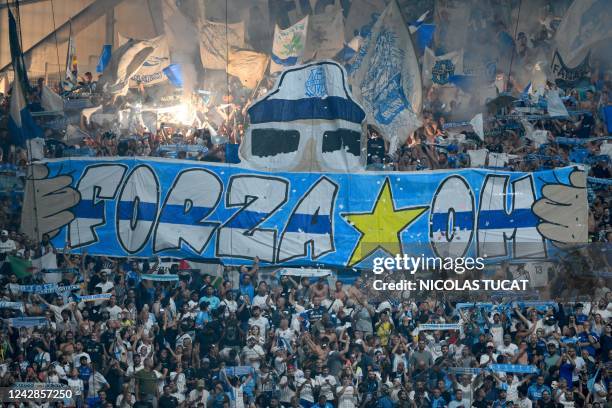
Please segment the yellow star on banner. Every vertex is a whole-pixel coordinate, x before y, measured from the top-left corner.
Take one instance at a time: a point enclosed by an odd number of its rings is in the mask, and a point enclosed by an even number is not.
[[[346,213],[342,215],[361,235],[348,263],[349,267],[366,258],[380,248],[392,255],[402,254],[401,233],[406,228],[428,209],[428,206],[412,207],[396,209],[394,203],[389,181],[387,177],[371,212],[365,213]]]

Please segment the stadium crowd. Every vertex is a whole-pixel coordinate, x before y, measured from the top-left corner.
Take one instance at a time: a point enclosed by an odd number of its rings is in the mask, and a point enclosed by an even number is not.
[[[0,132],[0,239],[1,275],[0,388],[18,382],[63,383],[73,391],[73,397],[57,406],[98,407],[334,407],[491,408],[612,407],[612,389],[609,385],[612,338],[612,296],[605,284],[598,287],[587,302],[479,302],[468,306],[436,296],[387,300],[370,296],[367,277],[356,277],[349,281],[265,273],[258,267],[221,267],[216,275],[195,272],[186,261],[176,261],[165,274],[178,279],[165,280],[158,259],[142,260],[79,255],[67,247],[58,251],[46,236],[39,243],[20,233],[20,214],[25,168],[33,153],[12,139],[8,128],[9,96],[3,98]],[[520,119],[517,108],[538,104],[523,93],[527,83],[520,83],[511,72],[502,93],[512,100],[491,106],[481,139],[470,126],[449,126],[456,103],[441,100],[440,87],[427,87],[421,126],[393,153],[375,126],[367,127],[368,170],[410,171],[480,167],[532,172],[579,163],[587,168],[589,179],[589,241],[611,243],[610,166],[605,109],[609,107],[610,71],[597,66],[591,73],[590,82],[579,89],[560,89],[550,81],[546,88],[558,91],[568,111],[575,112],[566,118],[539,118],[531,123]],[[86,149],[91,156],[165,156],[214,162],[237,162],[237,150],[248,124],[246,110],[248,103],[272,87],[272,78],[265,79],[255,96],[232,81],[228,94],[214,108],[194,98],[201,115],[191,124],[167,122],[152,130],[138,120],[125,131],[80,119],[77,143],[67,144],[66,129],[49,128],[38,158],[64,157]],[[49,254],[56,257],[62,293],[47,293],[25,286],[46,284],[48,273],[19,271],[8,258],[29,261]],[[113,112],[147,102],[148,91],[142,86],[116,101]],[[515,47],[519,67],[528,48],[544,47],[547,43],[533,38],[528,46],[519,32]],[[40,111],[44,81],[40,80],[28,95],[32,112]],[[78,88],[86,94],[95,93],[95,80],[88,72]],[[10,325],[8,319],[42,316],[38,325]],[[14,406],[53,406],[25,401]],[[533,137],[534,131],[546,131],[543,140]],[[166,145],[198,147],[163,149]]]
[[[178,280],[157,280],[143,273],[161,273],[157,260],[112,259],[73,254],[69,249],[57,253],[63,286],[73,289],[51,294],[31,293],[10,270],[3,276],[2,313],[4,324],[0,339],[0,386],[19,382],[64,383],[73,391],[73,398],[63,406],[118,407],[228,407],[506,407],[609,407],[608,385],[612,340],[612,294],[605,284],[597,289],[587,302],[479,302],[464,304],[433,295],[418,299],[408,296],[387,300],[370,298],[367,287],[372,284],[360,276],[345,284],[340,280],[261,272],[258,267],[222,268],[222,279],[192,270],[184,260],[171,266],[168,272]],[[27,257],[56,251],[48,239],[25,250],[2,232],[0,239],[2,257],[17,252]],[[7,319],[23,315],[42,316],[42,321],[34,327],[10,326]],[[43,284],[45,276],[37,273],[27,279],[31,283]]]

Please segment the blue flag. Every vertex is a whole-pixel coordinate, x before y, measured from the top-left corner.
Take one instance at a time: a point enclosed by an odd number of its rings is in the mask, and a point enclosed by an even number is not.
[[[606,125],[608,133],[612,133],[612,105],[609,105],[604,108],[603,107],[604,118]]]
[[[180,88],[183,86],[183,81],[181,65],[179,64],[171,64],[163,70],[164,74],[166,75],[169,80],[175,87]]]
[[[111,58],[112,50],[112,45],[108,44],[104,44],[96,68],[96,72],[98,73],[102,73],[108,64]]]
[[[416,32],[414,33],[416,46],[418,55],[423,55],[425,48],[429,47],[433,39],[436,27],[435,24],[421,24],[418,28]]]
[[[10,103],[9,120],[9,130],[12,142],[18,145],[24,145],[27,139],[42,137],[43,131],[34,121],[28,108],[27,101],[27,91],[29,91],[29,86],[19,39],[16,22],[10,10],[9,11],[9,36],[11,52],[11,56],[15,77]]]
[[[27,72],[21,48],[21,41],[18,28],[17,23],[10,9],[8,9],[9,27],[9,40],[11,56],[11,59],[15,75],[15,79],[18,79],[22,83],[22,87],[25,92],[29,91],[29,81],[27,76]]]

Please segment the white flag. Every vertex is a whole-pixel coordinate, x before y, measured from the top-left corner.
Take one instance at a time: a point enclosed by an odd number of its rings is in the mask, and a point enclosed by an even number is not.
[[[41,104],[44,110],[48,112],[63,112],[64,106],[62,97],[57,94],[45,85],[43,88],[41,96]]]
[[[552,117],[566,117],[570,115],[567,110],[559,96],[558,90],[552,90],[546,90],[545,97],[547,102],[547,106],[548,114]]]
[[[200,29],[200,53],[202,65],[206,68],[213,69],[226,70],[229,51],[227,47],[234,48],[243,48],[245,44],[245,31],[244,22],[229,24],[206,21],[201,24]]]
[[[277,25],[275,28],[274,39],[272,51],[272,59],[270,68],[270,72],[273,73],[283,70],[285,67],[294,66],[301,62],[303,55],[306,43],[309,17],[308,16],[285,30],[281,30]]]
[[[321,14],[310,16],[306,47],[304,53],[304,60],[316,59],[318,60],[332,58],[338,54],[343,49],[344,43],[344,27],[342,10],[338,10],[330,14]]]
[[[427,87],[433,84],[443,86],[449,84],[449,80],[451,76],[463,73],[463,50],[450,52],[446,54],[438,56],[430,49],[426,48],[424,53],[423,62],[423,84]]]
[[[350,69],[354,95],[365,109],[368,123],[379,125],[385,138],[390,141],[390,151],[394,151],[399,145],[403,143],[411,132],[421,125],[418,118],[421,110],[422,96],[421,76],[416,55],[408,30],[396,1],[392,0],[365,39],[357,59]]]
[[[484,114],[480,113],[476,115],[475,115],[470,122],[474,131],[479,137],[480,139],[484,141],[484,130],[483,115]]]
[[[72,34],[70,34],[68,42],[67,54],[66,59],[66,73],[65,78],[67,82],[73,86],[77,84],[77,67],[76,46]]]
[[[142,41],[130,39],[112,53],[112,57],[98,82],[98,86],[106,92],[114,94],[123,95],[127,94],[129,83],[129,79],[140,69],[147,59],[156,50],[156,44],[150,41],[142,40]]]
[[[149,40],[147,40],[157,45],[154,51],[149,56],[137,72],[132,75],[130,79],[130,87],[136,87],[141,82],[144,86],[148,86],[160,83],[166,80],[166,77],[163,71],[170,63],[170,59],[168,43],[165,35],[162,35]],[[118,44],[122,46],[124,44],[130,39],[118,33]]]
[[[610,21],[610,15],[611,5],[609,0],[575,0],[567,11],[555,34],[555,42],[559,52],[563,57],[564,62],[569,66],[574,66],[581,62],[590,50],[597,56],[598,50],[607,51],[612,37],[612,25]]]
[[[265,74],[268,63],[268,56],[262,53],[258,53],[254,51],[246,50],[231,50],[230,52],[227,72],[231,75],[238,77],[241,81],[242,85],[250,89],[255,88]]]
[[[344,26],[345,34],[345,38],[347,41],[358,35],[364,35],[367,33],[361,32],[370,29],[375,23],[377,19],[384,10],[386,2],[378,0],[353,0],[351,3],[348,15]]]

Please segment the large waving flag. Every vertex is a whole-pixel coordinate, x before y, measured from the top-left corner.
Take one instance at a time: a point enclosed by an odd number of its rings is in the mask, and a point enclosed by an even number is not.
[[[301,61],[304,51],[306,43],[308,26],[308,15],[306,17],[285,30],[281,30],[277,25],[275,28],[274,39],[272,51],[272,60],[270,70],[271,74],[282,70],[286,67],[297,65]]]
[[[27,71],[21,47],[21,42],[19,32],[17,28],[17,23],[10,8],[8,8],[9,30],[9,39],[12,63],[14,71],[14,77],[21,82],[23,91],[26,92],[30,89],[29,81],[27,75]]]
[[[598,50],[606,51],[612,37],[612,25],[610,22],[610,4],[609,0],[575,0],[567,11],[555,34],[555,41],[559,54],[562,55],[565,63],[570,66],[574,66],[580,63],[590,50],[596,55]]]
[[[424,86],[431,86],[432,84],[441,85],[450,85],[452,77],[463,73],[463,50],[450,52],[446,54],[438,56],[430,49],[426,48],[424,53],[423,64],[423,70],[422,74]]]
[[[96,67],[96,72],[98,73],[102,73],[110,61],[112,53],[112,45],[108,44],[104,44],[101,53],[99,57],[98,63]]]
[[[160,35],[160,36],[147,40],[155,45],[155,49],[148,57],[143,64],[130,78],[130,87],[135,87],[141,84],[148,86],[160,83],[166,80],[164,73],[164,69],[170,64],[169,46],[165,35]],[[119,46],[125,44],[129,38],[122,36],[119,32],[118,37]]]
[[[239,78],[243,86],[250,89],[255,88],[265,74],[269,59],[268,55],[249,50],[236,50],[230,50],[227,72],[230,74]]]
[[[345,35],[345,40],[348,41],[357,35],[363,35],[362,30],[373,23],[384,10],[386,2],[378,0],[353,0],[351,3],[344,27]]]
[[[356,61],[352,67],[353,94],[365,109],[369,123],[378,125],[383,132],[383,136],[391,143],[390,147],[391,151],[403,143],[410,133],[420,125],[418,118],[421,110],[422,96],[421,75],[416,55],[409,32],[396,1],[392,0],[375,24],[361,48]]]
[[[243,48],[245,45],[245,26],[244,22],[229,24],[207,21],[200,24],[200,53],[202,65],[209,69],[226,70],[229,51],[227,47]]]
[[[143,65],[147,59],[155,50],[157,45],[153,42],[145,40],[139,40],[129,39],[126,43],[122,45],[113,53],[109,62],[98,82],[98,86],[102,88],[105,92],[121,95],[127,94],[130,79]]]
[[[11,135],[12,142],[18,145],[24,145],[28,139],[42,137],[43,131],[34,121],[28,108],[25,94],[20,81],[16,80],[13,83],[13,90],[11,95],[9,117],[9,131]]]
[[[339,9],[334,12],[326,14],[318,14],[309,17],[309,23],[306,47],[304,53],[304,60],[316,59],[319,60],[332,58],[342,50],[344,46],[344,27],[342,11],[343,10]]]
[[[9,25],[9,38],[12,62],[15,75],[10,102],[9,119],[9,130],[13,144],[25,145],[27,140],[39,137],[42,137],[42,129],[36,125],[28,108],[26,97],[29,85],[27,81],[27,76],[21,50],[16,22],[10,9],[8,9]]]

